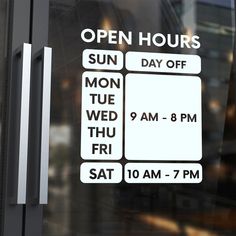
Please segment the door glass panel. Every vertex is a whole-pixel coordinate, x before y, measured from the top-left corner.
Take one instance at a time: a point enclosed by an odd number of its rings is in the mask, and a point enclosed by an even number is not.
[[[235,189],[236,185],[235,164],[236,151],[235,146],[236,134],[235,81],[234,51],[235,17],[234,1],[228,0],[223,1],[213,0],[135,0],[86,0],[76,1],[50,0],[49,45],[53,50],[52,104],[51,111],[50,146],[49,191],[49,204],[45,207],[43,228],[45,236],[99,235],[162,235],[211,236],[236,235],[236,200]],[[129,51],[159,53],[169,53],[171,61],[176,57],[171,54],[198,55],[201,59],[201,73],[196,72],[198,65],[194,58],[192,70],[186,73],[195,76],[199,76],[201,80],[202,138],[202,159],[194,162],[202,164],[203,170],[203,179],[201,183],[195,184],[129,184],[124,181],[117,184],[85,184],[80,181],[80,165],[86,161],[81,158],[81,128],[82,82],[83,73],[87,71],[94,72],[108,71],[103,68],[85,69],[86,65],[82,66],[83,55],[84,49],[111,50],[119,51],[124,55]],[[132,32],[132,44],[128,39],[112,38],[93,39],[93,32],[97,33],[97,29],[101,29],[103,33],[111,31],[122,32],[128,37],[128,32]],[[136,72],[142,74],[162,74],[182,75],[183,71],[177,72],[177,64],[175,64],[176,70],[168,71],[150,72],[150,68],[159,67],[156,63],[148,65],[149,71]],[[130,72],[124,67],[120,70],[110,70],[125,76]],[[150,40],[139,41],[140,31],[146,36],[151,35]],[[173,133],[168,130],[164,135],[165,140],[172,140]],[[139,95],[145,101],[148,92],[144,89]],[[122,159],[114,161],[123,165],[128,162],[123,155]],[[174,142],[170,141],[169,145],[164,145],[164,150],[171,150]],[[190,103],[195,95],[187,97],[183,103]],[[169,87],[165,87],[166,92],[175,90],[169,83]],[[90,29],[82,38],[81,32],[86,29]],[[162,101],[163,110],[166,105],[167,99]],[[146,142],[152,142],[151,137],[147,137]],[[191,134],[188,138],[190,145],[192,139]],[[189,148],[186,143],[182,149]],[[181,89],[181,83],[176,89]]]

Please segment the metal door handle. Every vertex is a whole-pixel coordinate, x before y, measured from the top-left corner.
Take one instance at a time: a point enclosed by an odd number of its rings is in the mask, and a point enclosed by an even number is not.
[[[24,43],[22,47],[18,50],[16,54],[17,58],[20,58],[21,68],[21,87],[20,116],[19,139],[18,161],[17,188],[16,199],[13,201],[17,204],[26,204],[26,193],[27,171],[28,147],[28,137],[29,115],[29,111],[30,89],[30,84],[31,62],[31,44]]]
[[[48,202],[48,178],[49,156],[49,138],[50,118],[50,114],[51,80],[51,69],[52,53],[52,49],[48,47],[44,47],[43,50],[42,61],[43,59],[43,69],[42,76],[43,74],[42,82],[43,80],[42,87],[42,99],[41,132],[40,157],[40,168],[39,189],[39,204],[47,204]]]

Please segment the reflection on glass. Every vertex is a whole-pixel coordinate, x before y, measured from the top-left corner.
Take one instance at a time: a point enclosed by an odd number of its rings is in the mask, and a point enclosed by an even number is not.
[[[151,0],[147,1],[139,0],[90,0],[72,1],[50,0],[50,20],[49,43],[54,51],[51,122],[49,186],[49,205],[45,207],[44,228],[44,236],[104,235],[160,235],[213,236],[236,235],[235,213],[236,201],[235,191],[236,179],[235,157],[236,149],[236,124],[234,80],[235,76],[233,52],[234,30],[234,10],[233,1],[227,0]],[[203,140],[203,158],[201,162],[204,168],[204,181],[198,185],[128,185],[124,183],[117,185],[85,185],[80,182],[79,168],[82,161],[80,155],[80,142],[81,76],[84,71],[81,59],[82,52],[87,46],[80,38],[80,31],[86,28],[95,29],[99,28],[138,32],[149,32],[153,34],[159,32],[165,35],[184,34],[190,36],[199,35],[201,43],[201,49],[196,49],[163,47],[159,48],[154,45],[139,47],[125,44],[113,45],[90,43],[90,48],[122,50],[124,52],[132,50],[137,51],[196,54],[202,58],[202,71],[200,75],[202,82]]]

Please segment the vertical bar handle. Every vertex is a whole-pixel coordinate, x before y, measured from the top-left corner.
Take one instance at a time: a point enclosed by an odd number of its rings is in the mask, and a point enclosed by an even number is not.
[[[17,54],[21,56],[22,69],[21,74],[21,98],[20,107],[21,105],[20,114],[19,141],[18,164],[17,189],[16,204],[26,204],[26,194],[27,174],[27,170],[28,148],[28,143],[29,109],[30,92],[30,88],[31,58],[31,44],[24,43]]]
[[[49,134],[50,122],[50,118],[51,84],[51,79],[52,49],[48,47],[44,47],[43,50],[43,73],[42,71],[43,76],[42,81],[43,81],[42,88],[42,104],[41,129],[40,164],[40,169],[39,190],[39,204],[47,204],[48,202],[48,178],[49,156]]]

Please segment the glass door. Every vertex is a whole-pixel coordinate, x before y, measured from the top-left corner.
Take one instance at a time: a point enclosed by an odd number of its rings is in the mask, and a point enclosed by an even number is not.
[[[51,105],[49,180],[48,204],[44,206],[43,236],[106,235],[162,235],[211,236],[236,235],[235,215],[236,200],[235,191],[236,184],[235,175],[235,140],[236,136],[235,123],[235,65],[234,61],[235,19],[234,1],[200,0],[117,0],[85,0],[77,1],[49,0],[49,25],[48,44],[53,50]],[[44,8],[35,0],[33,37],[36,43],[46,42],[47,21],[43,16]],[[35,212],[26,209],[26,224],[30,228],[32,216],[40,215],[41,210],[35,208]]]

